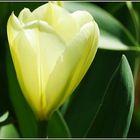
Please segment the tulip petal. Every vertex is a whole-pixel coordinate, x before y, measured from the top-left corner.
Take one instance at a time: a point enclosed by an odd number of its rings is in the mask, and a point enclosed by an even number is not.
[[[87,71],[93,60],[97,51],[99,35],[99,29],[95,21],[93,22],[91,22],[87,24],[81,29],[81,34],[80,32],[78,36],[76,40],[76,37],[74,41],[71,45],[74,43],[76,47],[76,44],[81,42],[82,45],[82,43],[84,44],[83,42],[78,39],[78,38],[82,38],[82,36],[84,36],[83,38],[88,39],[84,42],[86,42],[85,46],[85,50],[84,47],[84,46],[80,48],[81,50],[82,55],[81,59],[78,63],[77,67],[75,71],[75,73],[73,77],[73,80],[78,82],[75,82],[75,84],[73,84],[73,89],[75,89],[82,79]],[[71,83],[74,83],[72,80]],[[89,36],[89,38],[86,37]],[[79,72],[79,76],[78,74]],[[89,31],[90,30],[92,31]]]
[[[90,65],[91,64],[97,50],[97,47],[99,32],[97,24],[89,13],[85,11],[78,11],[71,14],[61,7],[58,2],[49,2],[49,3],[39,7],[31,13],[29,9],[26,8],[21,11],[18,18],[13,14],[9,18],[7,27],[8,33],[8,38],[11,52],[18,80],[23,93],[28,102],[32,108],[38,119],[46,119],[61,105],[62,105],[69,95],[73,92],[84,76]]]
[[[61,7],[57,5],[50,2],[46,4],[42,6],[41,6],[33,11],[33,13],[39,20],[43,20],[47,22],[48,22],[49,25],[53,27],[56,32],[66,41],[64,42],[67,42],[72,39],[75,34],[79,31],[78,28],[78,26],[75,20],[71,14],[67,11]]]
[[[72,15],[72,16],[78,24],[79,25],[79,29],[80,28],[84,25],[92,21],[93,21],[93,17],[86,11],[76,11],[70,15]]]
[[[12,13],[8,21],[7,28],[8,40],[11,47],[12,45],[14,40],[17,36],[20,30],[21,31],[22,30],[22,26],[20,22],[16,16],[15,17],[14,13]]]
[[[35,20],[35,17],[28,8],[24,8],[20,13],[18,17],[18,18],[21,22],[22,23],[24,24],[32,21]]]
[[[83,26],[80,31],[69,45],[65,51],[62,58],[59,59],[55,67],[53,72],[52,72],[48,81],[46,89],[48,106],[48,115],[52,113],[55,109],[63,103],[66,99],[74,90],[77,86],[85,74],[89,67],[96,53],[98,40],[99,32],[97,25],[95,22],[90,22]],[[58,88],[53,88],[56,87]]]
[[[48,104],[46,101],[46,94],[45,92],[47,80],[50,74],[54,68],[57,60],[61,56],[64,51],[66,45],[63,41],[45,22],[40,21],[36,21],[25,26],[23,30],[19,33],[17,37],[13,43],[13,46],[11,46],[11,50],[12,56],[16,71],[18,79],[20,85],[24,95],[36,114],[40,115],[39,118],[43,120],[46,116],[46,108],[48,108]]]

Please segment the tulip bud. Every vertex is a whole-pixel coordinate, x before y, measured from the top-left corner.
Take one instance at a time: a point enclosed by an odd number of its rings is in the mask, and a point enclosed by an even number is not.
[[[97,25],[92,16],[88,12],[84,11],[77,11],[73,13],[70,13],[59,5],[63,4],[52,2],[43,5],[36,9],[32,12],[26,8],[21,11],[18,17],[16,17],[13,12],[8,20],[7,31],[10,50],[18,81],[24,96],[36,115],[37,119],[42,120],[48,119],[51,114],[63,104],[65,100],[69,97],[78,85],[84,76],[92,62],[96,53],[99,35],[99,30]]]

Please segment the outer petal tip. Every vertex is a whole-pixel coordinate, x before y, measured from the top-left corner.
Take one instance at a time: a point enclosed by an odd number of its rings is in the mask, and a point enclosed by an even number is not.
[[[35,16],[33,14],[30,10],[31,9],[25,8],[24,8],[20,13],[18,17],[18,18],[20,21],[20,22],[24,24],[25,23],[35,20]]]
[[[7,26],[7,30],[8,38],[10,46],[12,45],[12,43],[16,36],[20,29],[21,30],[22,29],[22,25],[18,19],[14,14],[14,12],[12,12],[12,13],[8,20]]]
[[[83,25],[84,25],[88,23],[89,23],[89,22],[94,20],[92,16],[91,16],[89,12],[85,11],[82,11],[78,10],[80,11],[75,11],[75,12],[71,14],[78,24],[80,29]]]

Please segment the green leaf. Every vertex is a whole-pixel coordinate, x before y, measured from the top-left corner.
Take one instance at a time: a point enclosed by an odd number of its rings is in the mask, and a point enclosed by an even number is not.
[[[103,6],[101,7],[110,13],[118,20],[122,23],[125,28],[127,28],[132,35],[132,37],[133,35],[135,39],[138,43],[140,39],[139,35],[140,37],[139,30],[140,27],[139,22],[139,14],[138,14],[139,12],[135,10],[134,4],[138,5],[138,3],[128,2],[123,2],[121,3],[107,3],[103,4],[101,3],[100,5],[100,3],[97,5]]]
[[[8,117],[9,113],[10,112],[6,112],[1,116],[0,117],[0,123],[4,122]]]
[[[131,69],[127,60],[125,56],[122,56],[122,57],[121,61],[113,75],[110,81],[104,96],[102,103],[101,103],[93,121],[87,132],[85,136],[90,137],[126,137],[129,129],[130,124],[132,117],[134,105],[134,85],[133,78],[132,74]]]
[[[135,33],[136,38],[139,43],[140,38],[139,40],[140,36],[140,32],[139,34],[140,26],[140,20],[139,16],[137,12],[133,7],[133,3],[129,1],[126,2],[126,3],[129,11],[134,25]]]
[[[80,84],[74,93],[73,93],[68,106],[65,112],[64,113],[64,117],[67,123],[72,135],[72,137],[84,137],[84,135],[91,124],[92,121],[97,111],[100,104],[105,91],[109,81],[120,60],[122,56],[122,53],[126,55],[129,61],[132,70],[134,75],[136,74],[134,74],[136,70],[136,63],[138,58],[139,60],[138,54],[134,51],[117,51],[101,49],[98,49],[97,53],[93,62]]]
[[[121,41],[119,40],[120,39],[103,30],[100,30],[100,34],[101,34],[99,41],[99,45],[100,49],[112,50],[121,51],[134,51],[138,53],[139,55],[140,51],[140,48],[138,47],[130,47],[125,44]]]
[[[2,127],[0,127],[0,138],[19,138],[19,135],[16,130],[13,124],[9,124],[7,125],[6,125]]]
[[[67,138],[71,137],[71,135],[68,127],[63,117],[59,111],[56,111],[52,116],[48,123],[48,137],[51,138]]]
[[[11,123],[12,118],[10,117],[9,116],[9,112],[8,111],[6,112],[1,116],[0,117],[0,127],[8,124]]]
[[[133,37],[127,29],[128,28],[126,28],[116,19],[110,14],[104,10],[94,4],[89,3],[85,2],[65,2],[65,5],[66,9],[67,9],[71,11],[82,10],[86,10],[90,12],[93,16],[97,22],[99,26],[100,30],[104,30],[117,37],[118,38],[127,45],[132,46],[138,46],[138,44],[134,37]]]

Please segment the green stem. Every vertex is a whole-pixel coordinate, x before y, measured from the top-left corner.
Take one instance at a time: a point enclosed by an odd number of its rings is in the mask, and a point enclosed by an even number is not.
[[[38,137],[41,138],[47,138],[47,125],[48,127],[47,122],[46,120],[42,120],[38,122]]]

